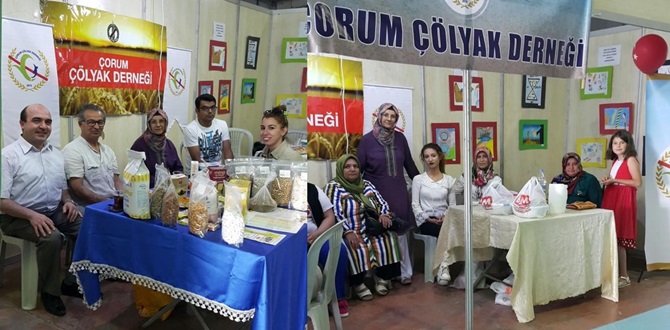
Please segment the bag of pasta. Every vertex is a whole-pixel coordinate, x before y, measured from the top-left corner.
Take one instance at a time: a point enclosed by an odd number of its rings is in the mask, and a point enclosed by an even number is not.
[[[291,195],[289,208],[295,210],[302,211],[306,212],[308,207],[307,194],[307,183],[308,179],[307,168],[307,162],[298,162],[292,164],[291,168],[293,179]]]
[[[222,239],[227,243],[238,247],[242,244],[244,237],[245,219],[243,214],[242,195],[240,188],[227,182],[224,182],[225,195],[224,210],[221,221],[221,227]]]
[[[163,198],[167,190],[169,183],[171,183],[169,171],[161,164],[156,164],[155,183],[153,191],[151,195],[150,210],[151,216],[158,219],[161,215],[161,209],[163,202]]]
[[[265,180],[263,184],[259,189],[255,196],[249,200],[249,205],[251,210],[259,212],[270,212],[274,211],[277,207],[277,202],[273,199],[268,187],[275,179],[277,175],[273,172],[269,172],[267,176],[264,177]],[[253,180],[260,180],[260,178],[256,178]],[[254,181],[254,186],[256,185],[256,181]]]
[[[208,199],[211,195],[216,194],[216,187],[215,182],[209,179],[205,170],[196,175],[192,183],[188,211],[188,217],[189,231],[193,234],[200,237],[204,237],[206,232],[209,218],[208,205]]]

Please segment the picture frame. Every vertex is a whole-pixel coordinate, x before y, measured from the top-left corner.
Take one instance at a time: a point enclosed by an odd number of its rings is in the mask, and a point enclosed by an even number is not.
[[[540,149],[547,149],[548,143],[548,120],[519,120],[519,150]]]
[[[208,94],[213,95],[213,81],[209,80],[210,81],[199,81],[198,84],[198,95]]]
[[[305,38],[282,38],[282,44],[281,63],[307,63],[308,44],[308,40],[305,36]]]
[[[453,111],[463,111],[463,100],[462,93],[463,85],[462,76],[453,75],[449,75],[448,79],[449,83],[449,88],[450,110]],[[472,77],[471,88],[471,110],[477,112],[484,112],[484,86],[482,77]]]
[[[287,110],[285,114],[287,118],[306,118],[307,100],[307,94],[277,94],[275,105],[285,105]]]
[[[218,99],[219,105],[217,113],[220,114],[225,114],[230,113],[230,108],[231,86],[231,80],[219,80],[219,90]]]
[[[257,79],[253,78],[243,78],[242,81],[241,94],[240,103],[243,104],[251,103],[255,103],[256,91],[257,83],[256,85]]]
[[[307,92],[307,67],[304,67],[302,73],[301,88],[301,92]]]
[[[488,148],[492,155],[493,161],[498,161],[497,141],[498,143],[497,128],[497,122],[472,122],[472,152],[474,152],[477,148],[482,147]]]
[[[439,146],[444,154],[444,158],[443,160],[444,164],[460,164],[460,157],[461,153],[460,146],[460,141],[459,123],[431,123],[432,141]]]
[[[577,145],[576,152],[581,158],[581,163],[583,167],[606,168],[607,166],[606,152],[607,148],[607,139],[603,137],[604,138],[578,138],[576,143]]]
[[[583,100],[588,99],[607,98],[611,98],[612,90],[613,68],[612,66],[605,66],[603,67],[587,68],[585,78],[581,80],[580,97]]]
[[[257,66],[257,62],[259,49],[260,39],[259,37],[248,36],[246,40],[245,64],[244,67],[246,69],[251,69],[256,70]]]
[[[546,86],[546,77],[542,76],[527,75],[523,75],[522,85],[521,108],[530,108],[543,109],[545,108]]]
[[[210,40],[209,47],[209,71],[226,71],[227,55],[227,43],[222,41]]]
[[[633,105],[632,101],[627,103],[620,103],[600,104],[599,109],[599,122],[600,134],[603,135],[613,134],[618,130],[626,130],[632,134],[633,132],[634,116]]]

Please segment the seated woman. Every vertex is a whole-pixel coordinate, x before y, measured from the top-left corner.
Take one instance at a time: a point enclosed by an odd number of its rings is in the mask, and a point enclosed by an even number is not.
[[[422,234],[438,237],[444,216],[449,206],[456,205],[456,196],[453,187],[455,183],[455,179],[444,172],[444,154],[439,146],[434,143],[429,143],[424,146],[421,151],[421,157],[427,169],[425,172],[415,177],[412,183],[412,208],[415,216],[416,222]]]
[[[567,205],[580,200],[582,202],[589,201],[600,207],[603,195],[602,189],[599,181],[595,176],[584,171],[581,162],[581,157],[576,153],[570,152],[565,154],[562,160],[562,173],[553,178],[551,183],[561,183],[568,186],[568,194]]]
[[[268,110],[264,111],[260,127],[260,135],[261,141],[265,146],[262,150],[257,153],[256,156],[265,158],[292,161],[304,161],[304,158],[285,141],[285,136],[288,132],[288,120],[285,114],[286,109],[286,105],[280,105]]]
[[[324,192],[312,183],[308,183],[307,195],[308,203],[308,210],[307,214],[308,235],[307,239],[309,246],[324,232],[335,224],[335,217],[332,204]],[[345,317],[349,316],[349,306],[346,297],[346,278],[348,275],[348,259],[345,244],[341,244],[340,253],[335,276],[335,288],[338,301],[340,316]],[[327,242],[320,251],[319,262],[322,266],[326,263],[329,249]]]
[[[501,184],[502,182],[501,178],[493,171],[493,159],[490,150],[486,147],[478,147],[475,152],[474,163],[472,169],[472,181],[471,198],[473,202],[479,202],[482,196],[483,191],[490,185],[495,184]],[[465,179],[463,174],[454,186],[454,190],[456,194],[463,194],[465,186]]]
[[[150,111],[147,115],[147,127],[142,136],[137,139],[131,147],[131,150],[145,152],[146,157],[145,163],[150,173],[150,187],[153,188],[155,183],[155,178],[156,164],[163,164],[170,173],[183,171],[183,167],[176,149],[173,143],[166,136],[168,121],[167,114],[161,109],[156,108]]]
[[[338,221],[344,221],[344,235],[350,267],[350,283],[360,300],[369,300],[373,298],[369,289],[365,286],[364,282],[366,271],[376,269],[375,284],[375,291],[380,295],[386,295],[390,289],[390,280],[400,275],[400,256],[397,235],[393,232],[387,231],[377,236],[371,236],[366,233],[366,224],[363,210],[367,207],[377,210],[381,224],[386,228],[391,226],[391,221],[388,205],[374,186],[368,180],[362,180],[359,159],[355,156],[347,153],[339,158],[336,164],[336,177],[326,185],[325,192],[334,206],[335,215]]]

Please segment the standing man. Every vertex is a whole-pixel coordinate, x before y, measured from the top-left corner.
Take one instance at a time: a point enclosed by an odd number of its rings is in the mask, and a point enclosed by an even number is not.
[[[63,235],[74,241],[77,237],[81,222],[81,215],[69,195],[66,183],[64,168],[64,160],[60,150],[49,144],[47,140],[51,133],[52,118],[50,113],[42,104],[34,104],[26,107],[20,112],[20,125],[23,133],[19,139],[2,149],[2,177],[0,201],[0,228],[5,235],[18,237],[36,243],[39,280],[38,287],[42,288],[41,299],[46,310],[53,315],[62,316],[66,314],[66,308],[59,295],[63,294],[82,298],[73,274],[67,272],[65,279],[60,284],[60,252],[63,245]]]
[[[193,160],[200,162],[218,162],[222,164],[225,159],[234,159],[230,141],[228,126],[225,121],[214,118],[217,108],[216,98],[209,94],[204,94],[197,97],[195,101],[196,111],[196,119],[187,125],[184,130],[184,146],[187,146],[189,157],[185,163],[187,167],[190,166],[190,161]]]
[[[106,114],[99,106],[92,104],[85,104],[78,111],[78,122],[82,134],[63,148],[63,154],[65,161],[65,172],[73,198],[81,207],[82,214],[85,206],[113,198],[116,190],[122,190],[117,160],[114,152],[110,147],[98,142],[102,135],[106,121]]]

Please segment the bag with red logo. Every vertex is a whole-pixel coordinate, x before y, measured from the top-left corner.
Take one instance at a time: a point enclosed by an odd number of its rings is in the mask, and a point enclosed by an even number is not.
[[[533,176],[522,188],[514,200],[513,205],[513,213],[519,217],[528,218],[541,218],[545,217],[548,210],[548,206],[544,192],[537,178]]]
[[[505,187],[501,184],[497,183],[493,183],[484,189],[480,203],[485,210],[489,213],[499,215],[508,215],[513,213],[512,208],[512,204],[514,200],[514,195]]]

